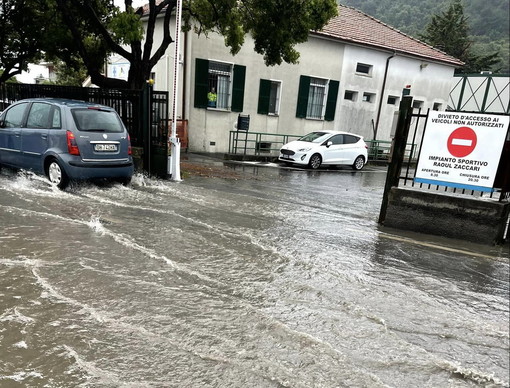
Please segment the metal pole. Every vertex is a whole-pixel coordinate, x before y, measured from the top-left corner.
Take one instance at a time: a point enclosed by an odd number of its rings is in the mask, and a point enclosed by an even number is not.
[[[412,111],[412,104],[413,98],[410,96],[404,96],[400,104],[398,122],[393,143],[393,149],[388,169],[383,195],[383,199],[379,216],[378,223],[384,223],[386,216],[390,191],[392,187],[397,187],[399,182],[400,173],[404,156],[411,121]]]
[[[176,7],[176,12],[175,23],[176,27],[175,38],[174,70],[173,93],[173,101],[172,120],[171,135],[169,139],[171,146],[170,165],[169,172],[172,181],[181,181],[180,166],[180,140],[177,136],[177,96],[179,76],[179,69],[180,39],[180,32],[182,4],[181,0],[177,0]]]

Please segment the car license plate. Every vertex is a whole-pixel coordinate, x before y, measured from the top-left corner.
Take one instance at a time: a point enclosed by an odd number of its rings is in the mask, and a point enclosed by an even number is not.
[[[290,155],[284,154],[282,156],[283,159],[290,159]]]
[[[94,150],[98,152],[112,152],[117,151],[117,145],[115,144],[95,144],[94,146]]]

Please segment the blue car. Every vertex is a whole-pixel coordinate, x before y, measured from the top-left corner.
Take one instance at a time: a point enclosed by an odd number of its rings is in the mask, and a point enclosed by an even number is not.
[[[107,106],[75,100],[39,98],[18,101],[4,110],[0,116],[0,165],[29,170],[46,175],[51,183],[63,189],[72,181],[106,178],[115,180],[127,185],[130,181],[134,170],[129,134],[115,110]]]

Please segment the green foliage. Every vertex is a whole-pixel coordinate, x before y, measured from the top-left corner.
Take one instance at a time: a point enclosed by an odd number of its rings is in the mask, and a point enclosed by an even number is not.
[[[198,22],[195,26],[195,33],[218,32],[224,36],[226,46],[230,47],[232,54],[236,54],[244,42],[244,37],[247,33],[251,34],[255,42],[255,51],[263,56],[267,65],[279,65],[284,61],[290,63],[297,63],[300,54],[294,49],[295,45],[306,41],[310,30],[319,30],[333,17],[337,15],[337,6],[335,0],[266,0],[248,1],[226,0],[219,1],[203,0],[194,0],[189,3],[189,8],[184,16],[189,28],[191,18]]]
[[[464,13],[468,27],[467,34],[468,39],[472,42],[471,53],[476,56],[486,56],[499,52],[496,63],[492,64],[490,68],[484,68],[483,70],[499,71],[508,74],[510,65],[509,47],[510,15],[510,2],[506,0],[494,0],[490,1],[484,0],[463,0]],[[446,11],[451,4],[440,0],[340,0],[342,4],[354,7],[412,36],[417,37],[423,33],[434,16]]]
[[[484,55],[476,55],[472,49],[472,42],[468,35],[469,28],[467,18],[464,14],[464,10],[462,5],[461,0],[453,0],[446,11],[432,17],[431,22],[426,26],[425,33],[419,36],[426,42],[463,61],[466,64],[457,72],[468,73],[474,73],[493,68],[499,61],[499,53],[497,52]]]
[[[460,0],[453,0],[448,9],[442,13],[433,16],[429,24],[427,25],[424,33],[419,35],[422,40],[439,49],[465,62],[466,62],[470,54],[471,42],[468,37],[468,23]]]
[[[47,27],[51,20],[47,13],[48,7],[46,1],[42,0],[2,0],[0,3],[0,70],[2,70],[0,77],[0,82],[3,82],[27,69],[28,63],[32,62],[36,62],[41,59],[40,44]]]
[[[115,12],[108,24],[108,28],[111,32],[113,37],[118,43],[128,45],[134,42],[143,40],[144,30],[139,15],[136,15],[131,9],[125,12],[121,12],[119,11]]]

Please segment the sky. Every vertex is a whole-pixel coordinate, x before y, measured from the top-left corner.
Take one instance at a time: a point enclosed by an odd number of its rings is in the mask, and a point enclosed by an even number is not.
[[[23,83],[35,83],[35,78],[41,75],[45,78],[49,76],[47,68],[43,66],[31,64],[29,66],[28,72],[22,72],[22,74],[15,77],[17,80]],[[133,7],[141,6],[148,2],[148,0],[133,0]],[[124,10],[124,0],[114,0],[115,5],[116,5],[122,9],[120,10]]]

